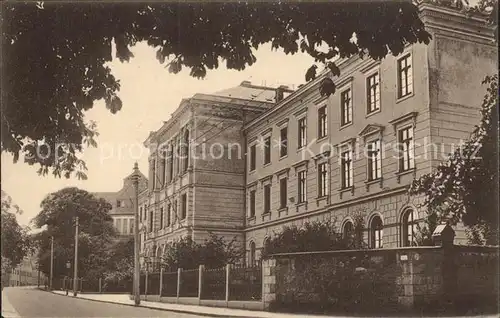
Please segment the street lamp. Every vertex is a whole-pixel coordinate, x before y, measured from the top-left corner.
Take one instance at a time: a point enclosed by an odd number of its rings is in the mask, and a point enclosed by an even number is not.
[[[68,271],[68,279],[70,279],[70,272],[71,264],[69,260],[68,260],[66,264],[66,267]],[[66,290],[66,295],[68,295],[69,291],[69,286],[66,285],[66,279],[63,281],[65,282],[64,286]]]
[[[136,161],[133,170],[133,181],[135,193],[134,216],[134,278],[133,282],[134,292],[134,303],[137,307],[140,303],[140,286],[139,288],[140,280],[140,274],[139,253],[140,249],[139,234],[139,202],[138,198],[139,192],[139,176],[138,165]]]

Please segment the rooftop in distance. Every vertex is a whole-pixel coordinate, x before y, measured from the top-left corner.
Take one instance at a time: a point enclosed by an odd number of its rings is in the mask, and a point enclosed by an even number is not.
[[[261,102],[276,103],[276,98],[277,90],[280,89],[287,93],[293,92],[288,87],[283,85],[276,88],[271,87],[254,85],[249,81],[243,81],[240,85],[213,93],[213,95],[235,98],[247,100],[252,100]]]

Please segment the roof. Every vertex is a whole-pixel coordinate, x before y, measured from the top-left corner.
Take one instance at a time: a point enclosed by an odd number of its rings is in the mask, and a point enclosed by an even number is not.
[[[243,81],[240,85],[222,90],[211,94],[224,97],[228,97],[247,100],[252,100],[262,102],[275,102],[276,89],[271,87],[253,85],[248,81]]]

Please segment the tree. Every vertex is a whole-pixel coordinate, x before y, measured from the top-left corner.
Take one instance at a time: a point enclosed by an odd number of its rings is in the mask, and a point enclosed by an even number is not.
[[[190,269],[198,268],[199,265],[205,265],[206,268],[220,268],[228,264],[236,262],[241,259],[242,253],[235,245],[235,238],[229,242],[226,242],[223,237],[219,237],[214,234],[210,234],[210,237],[201,244],[194,242],[191,237],[183,237],[175,241],[169,242],[165,248],[162,265],[169,270],[173,271],[179,268]]]
[[[132,281],[134,273],[134,238],[131,238],[124,241],[121,240],[110,246],[107,252],[107,257],[108,261],[104,275],[105,284],[118,284]]]
[[[22,210],[15,204],[13,204],[11,197],[2,191],[1,202],[1,233],[2,267],[2,273],[16,267],[31,250],[31,241],[28,234],[29,228],[27,227],[23,227],[17,222],[16,215],[22,214]]]
[[[47,195],[41,203],[41,210],[33,221],[38,228],[46,226],[46,229],[35,236],[39,247],[38,255],[41,272],[50,275],[51,236],[54,236],[54,277],[70,274],[65,263],[69,261],[73,269],[74,255],[75,217],[79,217],[79,243],[78,247],[79,273],[81,277],[93,279],[102,276],[108,262],[106,250],[116,236],[111,216],[107,213],[111,210],[111,205],[103,199],[99,199],[86,191],[73,187],[69,187]]]
[[[329,251],[336,250],[357,249],[365,247],[364,243],[360,234],[363,230],[363,225],[362,218],[356,218],[352,235],[345,237],[337,231],[332,220],[305,222],[301,228],[295,225],[289,226],[284,226],[280,232],[274,234],[274,236],[266,240],[262,253],[262,258],[266,258],[273,254],[316,251]]]
[[[444,220],[456,225],[460,220],[466,225],[474,238],[475,243],[498,244],[498,171],[499,167],[498,160],[498,75],[486,77],[483,83],[489,86],[482,102],[481,112],[482,116],[480,124],[475,127],[469,140],[462,146],[454,150],[449,159],[439,165],[435,172],[423,176],[413,182],[409,190],[410,195],[424,195],[424,205],[431,211],[436,211],[438,220]]]
[[[94,138],[97,134],[95,122],[85,123],[84,112],[92,108],[95,101],[104,100],[108,109],[114,114],[123,107],[118,95],[120,84],[106,64],[112,60],[112,47],[116,47],[116,58],[126,62],[133,56],[129,48],[138,42],[145,41],[157,50],[157,58],[170,72],[179,73],[186,66],[192,76],[201,78],[224,62],[229,69],[243,70],[257,61],[252,50],[270,42],[273,49],[282,49],[287,54],[296,54],[299,50],[313,57],[317,63],[308,69],[305,76],[306,81],[314,79],[319,65],[324,65],[335,76],[340,75],[334,59],[360,55],[380,60],[388,54],[398,55],[408,43],[429,43],[430,37],[418,15],[418,7],[410,1],[364,2],[304,2],[288,3],[271,1],[266,3],[250,2],[187,3],[183,2],[151,3],[75,3],[48,2],[3,4],[2,21],[2,53],[6,63],[2,63],[3,85],[1,93],[2,103],[2,150],[12,154],[16,163],[22,154],[27,164],[40,166],[39,173],[45,175],[51,170],[55,176],[70,177],[74,172],[78,178],[85,178],[86,163],[78,157],[84,146],[97,146]],[[328,77],[321,85],[321,94],[333,94],[336,86]]]

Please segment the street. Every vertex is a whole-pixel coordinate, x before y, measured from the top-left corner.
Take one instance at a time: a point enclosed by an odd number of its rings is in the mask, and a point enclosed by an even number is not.
[[[2,292],[2,317],[103,317],[177,317],[184,318],[201,317],[198,315],[184,314],[144,308],[137,308],[130,306],[98,302],[53,294],[48,292],[28,287],[5,287]]]

